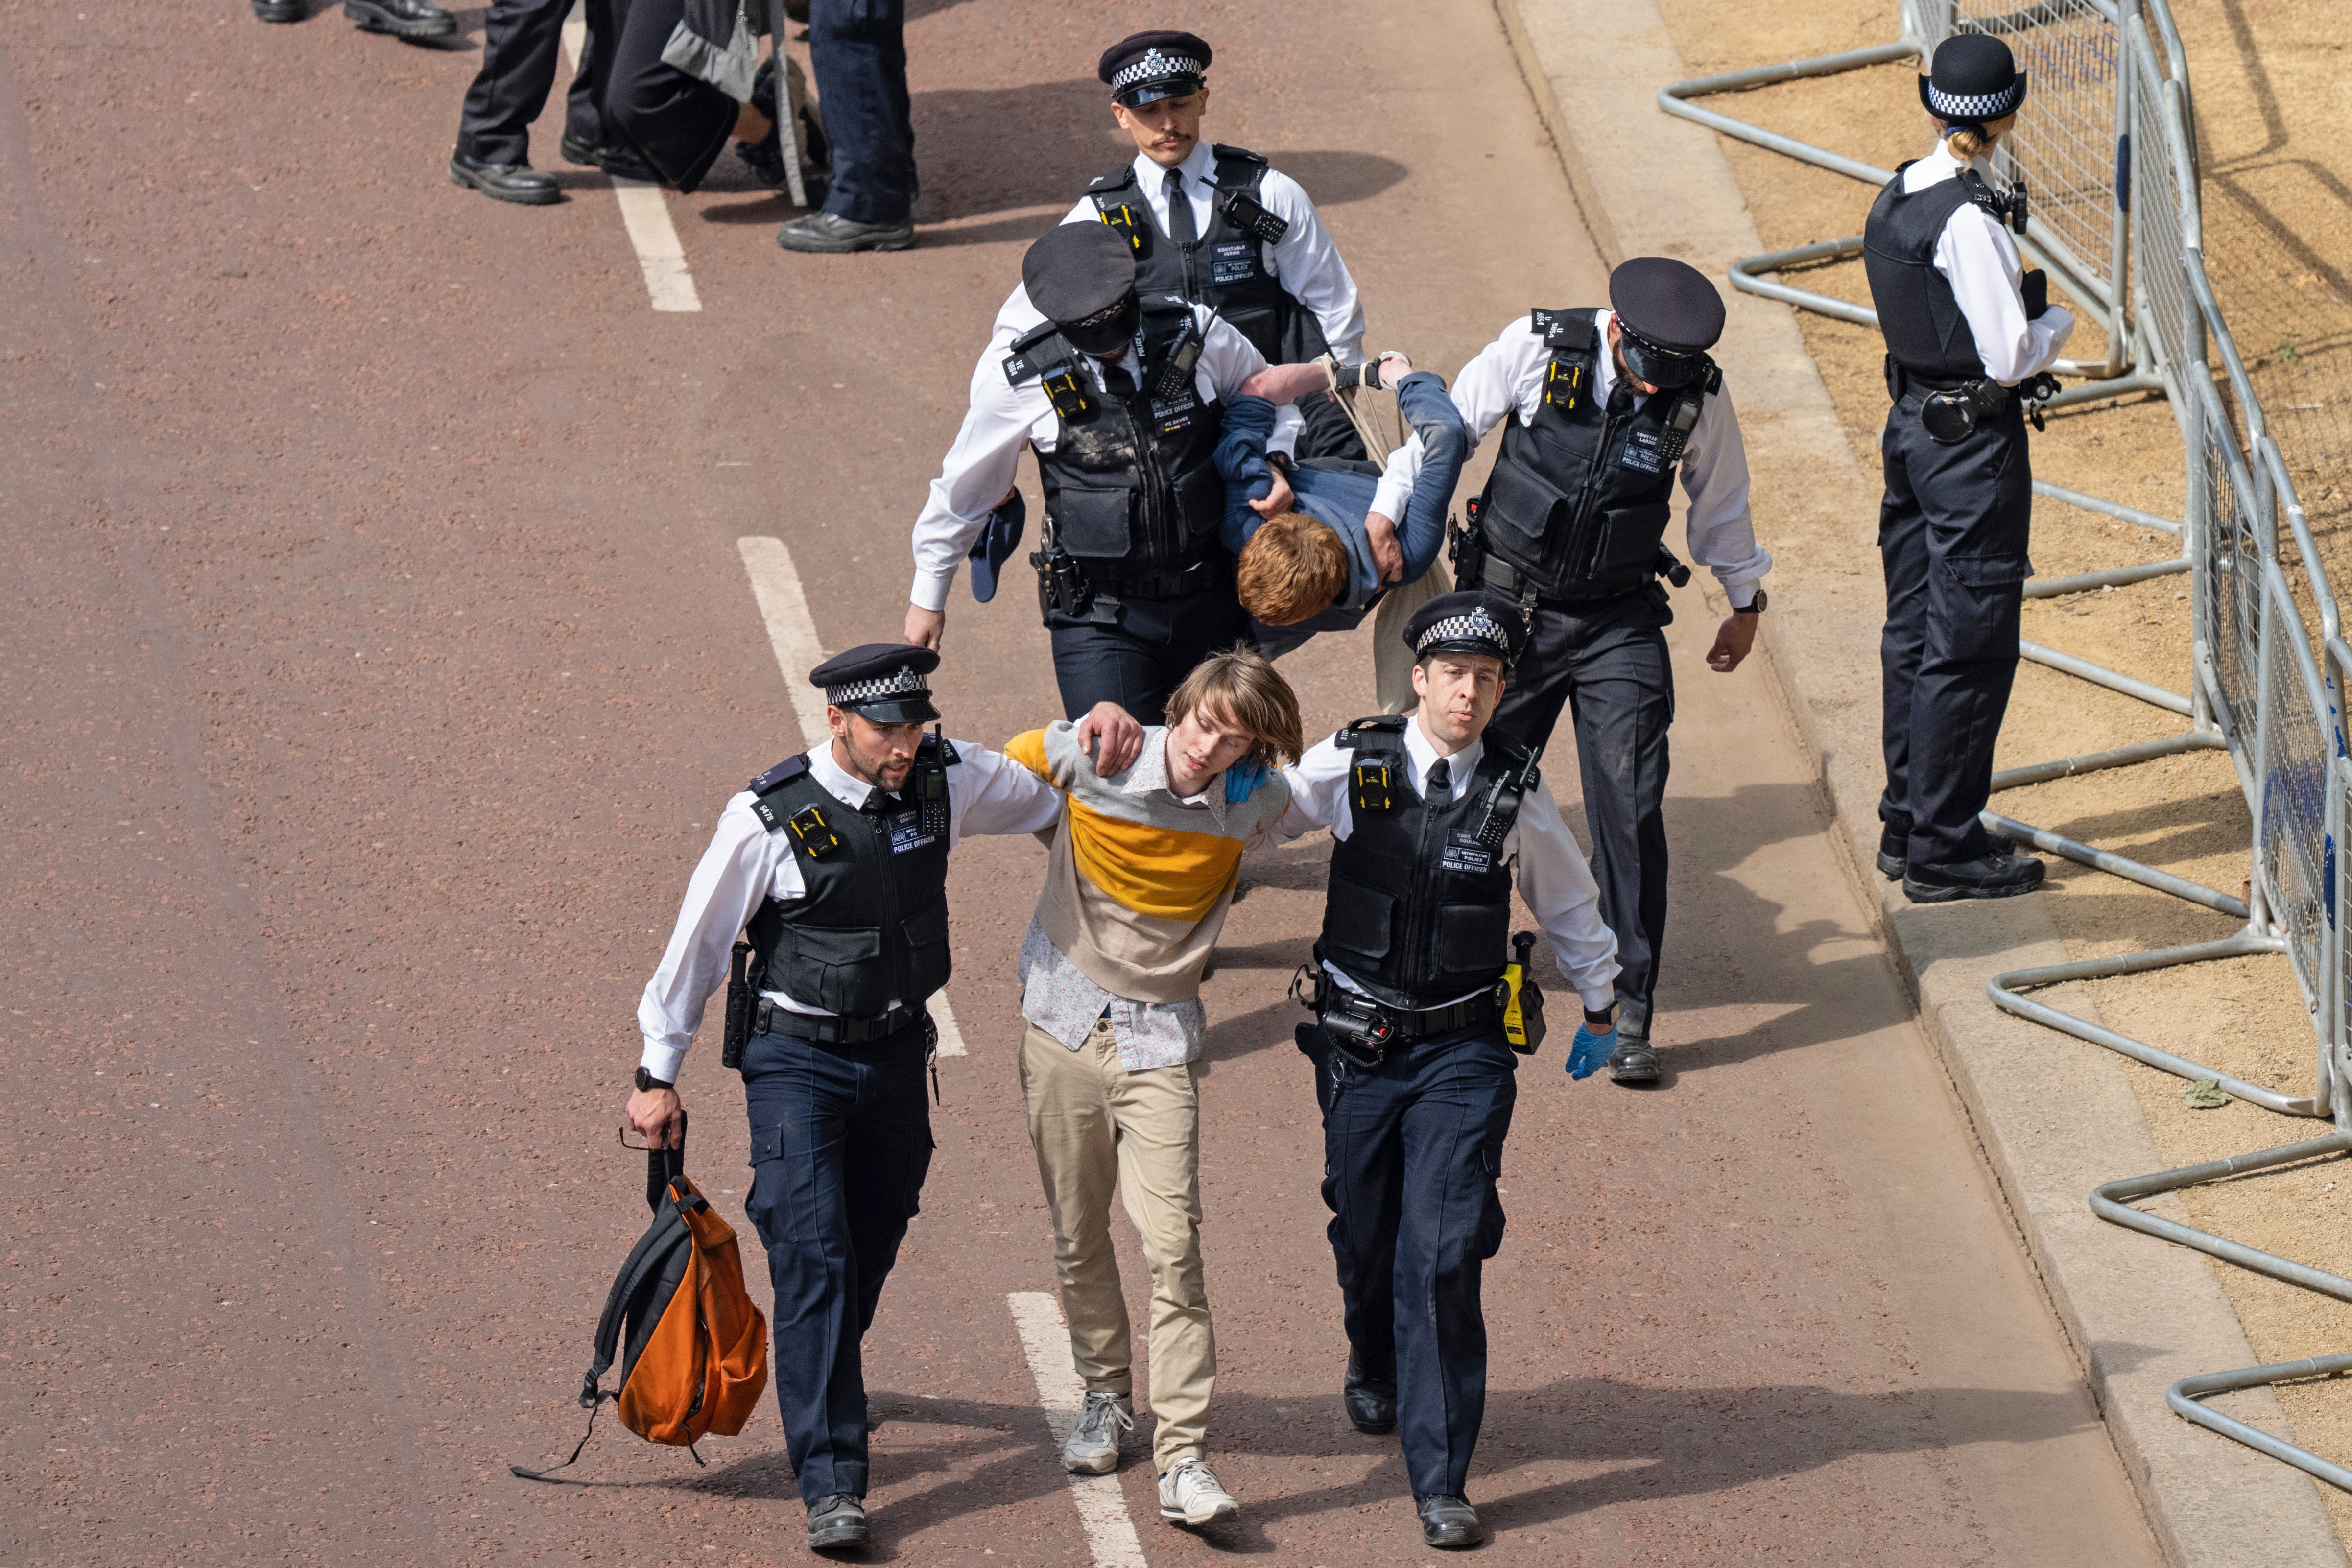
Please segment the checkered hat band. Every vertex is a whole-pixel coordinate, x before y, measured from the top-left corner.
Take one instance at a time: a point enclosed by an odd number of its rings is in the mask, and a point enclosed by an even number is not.
[[[1481,609],[1466,615],[1445,617],[1433,624],[1423,635],[1414,647],[1417,653],[1441,641],[1480,640],[1493,643],[1504,657],[1507,658],[1511,644],[1508,633]]]
[[[1201,76],[1207,68],[1201,62],[1187,57],[1163,53],[1157,49],[1153,49],[1115,74],[1111,85],[1114,92],[1143,81],[1175,76]]]
[[[888,675],[825,689],[827,703],[835,706],[847,706],[890,697],[908,695],[929,695],[929,689],[922,676],[910,668],[903,667]]]
[[[2021,77],[2004,93],[1967,95],[1944,93],[1930,84],[1928,90],[1929,105],[1936,113],[1948,120],[1979,121],[2001,118],[2021,105],[2024,96],[2024,80]]]

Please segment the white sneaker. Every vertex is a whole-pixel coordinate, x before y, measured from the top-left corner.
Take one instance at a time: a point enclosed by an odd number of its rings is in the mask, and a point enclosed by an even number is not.
[[[1117,1469],[1120,1435],[1135,1426],[1131,1396],[1090,1391],[1086,1395],[1077,1423],[1061,1449],[1066,1470],[1075,1474],[1108,1474]]]
[[[1221,1486],[1208,1464],[1201,1458],[1187,1458],[1180,1461],[1158,1479],[1160,1511],[1163,1520],[1197,1527],[1238,1517],[1238,1502]]]

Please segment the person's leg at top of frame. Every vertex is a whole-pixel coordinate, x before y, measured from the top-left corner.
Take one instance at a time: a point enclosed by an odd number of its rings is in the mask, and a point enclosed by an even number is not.
[[[833,172],[822,208],[782,225],[777,242],[787,250],[815,253],[901,250],[915,243],[911,207],[918,190],[904,45],[904,0],[811,0],[809,32],[811,61],[833,155]]]
[[[751,100],[755,77],[747,66],[739,78],[734,69],[745,58],[740,36],[748,24],[739,12],[730,38],[702,39],[691,30],[685,0],[629,0],[608,69],[604,116],[608,137],[614,133],[642,154],[661,181],[685,193],[697,189],[730,139],[762,143],[774,135],[773,122]],[[670,62],[680,37],[697,40],[695,70]]]
[[[1168,726],[1147,728],[1137,762],[1111,776],[1097,775],[1067,722],[1016,737],[1005,750],[1069,797],[1055,834],[1047,876],[1021,956],[1025,1029],[1020,1072],[1035,1156],[1055,1227],[1056,1267],[1076,1367],[1087,1391],[1079,1419],[1062,1453],[1069,1471],[1102,1474],[1117,1468],[1120,1435],[1135,1421],[1129,1327],[1107,1222],[1115,1186],[1141,1239],[1152,1279],[1149,1331],[1154,1457],[1162,1519],[1195,1528],[1235,1517],[1240,1508],[1208,1463],[1208,1415],[1217,1368],[1213,1328],[1200,1253],[1199,1102],[1192,1070],[1206,1029],[1199,983],[1223,922],[1243,848],[1279,822],[1289,796],[1278,766],[1298,753],[1297,699],[1280,675],[1256,652],[1237,649],[1207,659],[1170,698]]]

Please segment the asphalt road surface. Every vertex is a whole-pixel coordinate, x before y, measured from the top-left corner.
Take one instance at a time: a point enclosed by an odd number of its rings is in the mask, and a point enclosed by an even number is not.
[[[772,243],[782,209],[730,160],[698,195],[617,195],[599,174],[566,169],[562,206],[502,207],[442,175],[482,16],[446,50],[356,35],[337,14],[264,27],[234,0],[132,8],[58,0],[0,9],[0,531],[5,1132],[11,1148],[0,1352],[0,1561],[51,1563],[736,1563],[799,1560],[802,1511],[772,1413],[695,1461],[604,1426],[565,1489],[509,1477],[570,1450],[594,1312],[643,1217],[640,1160],[615,1147],[639,992],[723,798],[803,742],[738,541],[782,540],[810,612],[791,637],[829,649],[896,635],[909,573],[906,536],[1021,249],[1118,152],[1091,65],[1103,43],[1139,26],[1195,26],[1217,43],[1213,133],[1269,153],[1318,196],[1370,300],[1372,341],[1446,373],[1528,306],[1597,302],[1602,276],[1491,9],[1475,0],[1225,6],[911,0],[921,245],[898,257],[793,258]],[[1715,620],[1696,587],[1678,594],[1675,911],[1659,1030],[1672,1074],[1654,1093],[1566,1080],[1558,1047],[1528,1064],[1505,1177],[1510,1231],[1487,1277],[1494,1391],[1471,1487],[1503,1562],[2136,1564],[2158,1560],[2114,1451],[1853,892],[1760,671],[1716,678],[1699,661]],[[1348,1428],[1310,1083],[1281,990],[1318,919],[1321,841],[1254,861],[1213,981],[1203,1098],[1206,1256],[1223,1349],[1213,1456],[1244,1517],[1200,1537],[1160,1524],[1139,1444],[1114,1492],[1076,1495],[1059,1472],[1014,1306],[1052,1286],[1048,1234],[1018,1108],[1013,961],[1042,862],[1031,842],[973,842],[953,875],[961,1057],[946,1060],[931,1183],[866,1352],[877,1414],[877,1559],[1036,1563],[1145,1562],[1423,1563],[1395,1446]],[[953,734],[996,742],[1055,710],[1034,604],[1019,576],[987,607],[956,590],[940,684]],[[709,1040],[687,1063],[692,1170],[740,1222],[740,1092]],[[1288,661],[1318,734],[1371,706],[1366,647],[1329,638]],[[1565,743],[1549,773],[1579,823]]]

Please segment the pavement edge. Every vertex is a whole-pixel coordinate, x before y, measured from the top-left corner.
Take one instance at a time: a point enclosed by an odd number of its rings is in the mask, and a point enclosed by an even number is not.
[[[2315,1482],[2293,1469],[2187,1425],[2166,1408],[2165,1387],[2187,1374],[2252,1364],[2256,1358],[2207,1259],[2099,1222],[2087,1205],[2097,1183],[2163,1168],[2119,1058],[1998,1013],[1985,997],[1985,981],[2000,970],[2066,957],[2041,899],[1932,908],[1912,905],[1873,868],[1878,833],[1876,485],[1859,465],[1789,310],[1728,290],[1729,323],[1717,355],[1738,394],[1757,489],[1776,509],[1848,527],[1816,529],[1776,552],[1776,582],[1790,584],[1760,643],[1766,681],[1815,763],[1854,878],[1876,920],[2091,1388],[2160,1544],[2181,1568],[2229,1568],[2256,1553],[2273,1568],[2344,1568],[2348,1560]],[[1635,252],[1676,256],[1719,278],[1730,260],[1765,249],[1715,134],[1657,110],[1655,90],[1687,74],[1654,0],[1495,0],[1597,247],[1612,263]],[[2265,1389],[2230,1396],[2223,1408],[2268,1431],[2291,1431],[2274,1396]],[[2090,997],[2071,986],[2061,1005],[2095,1019]]]

